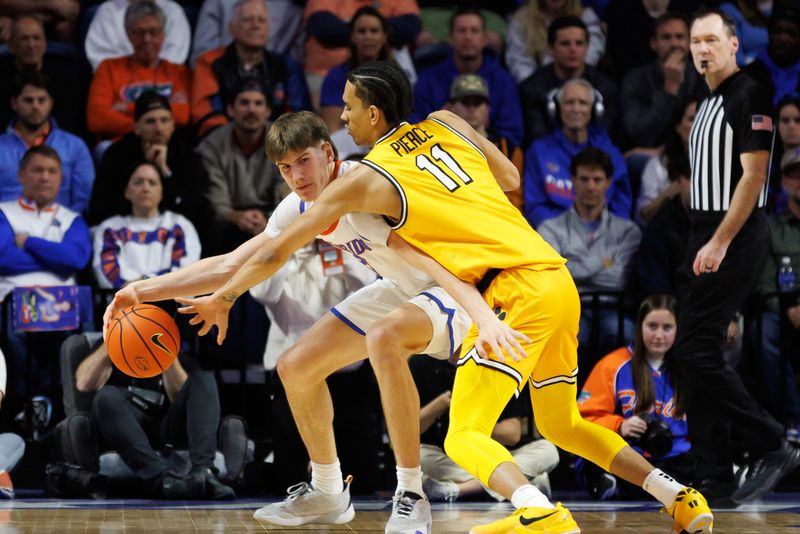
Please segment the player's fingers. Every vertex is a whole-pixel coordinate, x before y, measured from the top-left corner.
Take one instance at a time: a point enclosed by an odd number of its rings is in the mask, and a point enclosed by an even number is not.
[[[505,356],[497,343],[496,340],[489,340],[490,347],[494,355],[497,360],[504,363],[507,361]]]
[[[701,272],[701,259],[700,255],[698,255],[695,260],[693,264],[693,271],[695,275],[699,276]]]
[[[488,359],[488,355],[487,354],[484,346],[482,340],[478,339],[476,342],[474,347],[479,356],[483,359]]]
[[[191,325],[195,325],[199,324],[203,322],[203,318],[199,315],[195,315],[189,320],[189,324]]]
[[[226,337],[227,328],[227,324],[225,321],[225,323],[218,325],[218,330],[217,341],[218,345],[222,345]]]
[[[525,334],[521,332],[512,329],[512,336],[518,340],[519,340],[527,344],[531,344],[533,343],[531,339]]]
[[[185,314],[196,314],[197,312],[196,308],[192,305],[188,305],[181,307],[177,308],[178,313]]]
[[[199,336],[203,336],[207,334],[211,329],[212,325],[208,322],[203,320],[203,324],[201,328],[199,329],[198,334]]]
[[[520,358],[521,359],[527,357],[527,353],[526,352],[520,343],[516,339],[512,337],[509,341],[509,342],[517,354],[519,354]]]
[[[512,349],[512,347],[505,338],[501,338],[500,343],[501,347],[505,354],[509,355],[513,360],[518,362],[521,359],[516,351]]]

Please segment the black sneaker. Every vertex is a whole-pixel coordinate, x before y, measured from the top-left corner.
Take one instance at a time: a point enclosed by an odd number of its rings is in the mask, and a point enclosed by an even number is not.
[[[589,489],[590,496],[595,500],[608,500],[618,496],[618,486],[616,477],[608,473],[603,472],[594,482]]]
[[[736,508],[737,504],[732,500],[731,495],[737,490],[738,485],[735,479],[725,480],[720,480],[708,478],[692,485],[696,490],[706,498],[707,502],[712,509],[725,508]]]
[[[230,487],[220,482],[215,473],[210,467],[200,467],[194,466],[190,475],[192,477],[197,477],[204,485],[204,494],[206,499],[215,500],[227,500],[234,499],[236,495],[235,491]]]
[[[167,499],[190,500],[195,500],[203,498],[205,493],[205,484],[202,477],[189,475],[184,477],[178,477],[171,474],[167,474],[161,479],[160,486],[161,497]]]
[[[756,499],[774,488],[778,482],[800,466],[800,450],[794,447],[784,440],[781,446],[778,450],[769,453],[752,464],[749,468],[740,487],[733,493],[732,498],[736,503],[741,503]]]

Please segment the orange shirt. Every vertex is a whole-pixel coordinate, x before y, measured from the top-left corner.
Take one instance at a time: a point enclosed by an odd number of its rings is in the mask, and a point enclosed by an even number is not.
[[[144,91],[155,90],[169,98],[175,123],[180,126],[188,124],[190,119],[190,110],[189,97],[191,85],[191,73],[188,67],[160,60],[154,68],[147,67],[133,60],[132,55],[103,61],[98,67],[90,87],[87,105],[87,123],[89,130],[101,139],[110,139],[115,140],[132,131],[134,127],[134,102]],[[124,107],[124,111],[114,107]]]

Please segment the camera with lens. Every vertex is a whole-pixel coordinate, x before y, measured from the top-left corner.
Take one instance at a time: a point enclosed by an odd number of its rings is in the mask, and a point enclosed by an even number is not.
[[[46,493],[51,496],[64,497],[89,497],[95,499],[104,499],[107,493],[109,481],[108,477],[85,469],[77,465],[61,462],[51,462],[46,465],[45,476]]]
[[[639,415],[647,424],[647,429],[634,444],[650,454],[654,458],[662,457],[671,451],[673,447],[674,435],[667,423],[660,419],[648,414]]]

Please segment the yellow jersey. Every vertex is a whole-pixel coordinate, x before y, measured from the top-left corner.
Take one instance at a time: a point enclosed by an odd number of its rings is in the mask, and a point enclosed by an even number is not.
[[[415,125],[404,122],[380,138],[362,162],[389,180],[399,193],[403,205],[400,220],[387,222],[401,237],[435,259],[457,277],[475,285],[490,268],[505,269],[515,267],[526,267],[535,269],[552,268],[563,265],[567,262],[533,230],[518,210],[509,201],[490,171],[486,157],[479,147],[448,124],[436,118],[430,118]]]

